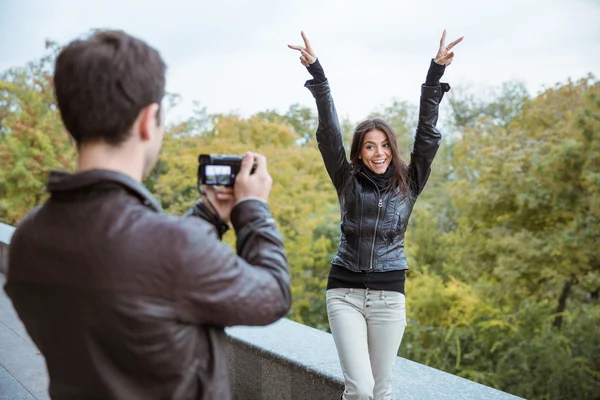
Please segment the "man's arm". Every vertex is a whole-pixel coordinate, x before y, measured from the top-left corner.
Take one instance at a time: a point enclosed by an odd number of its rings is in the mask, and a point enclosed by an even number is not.
[[[237,256],[229,246],[220,242],[215,226],[193,218],[185,218],[181,227],[181,242],[177,247],[184,250],[175,256],[178,262],[175,295],[182,320],[196,324],[210,324],[220,326],[247,325],[265,325],[275,322],[289,311],[291,304],[290,275],[281,235],[269,210],[267,203],[261,200],[249,199],[238,203],[231,212],[231,219],[237,238]]]
[[[184,216],[187,217],[198,217],[211,224],[215,227],[217,233],[220,241],[223,236],[230,228],[228,224],[220,217],[213,212],[202,198],[195,203],[193,207],[188,210]]]

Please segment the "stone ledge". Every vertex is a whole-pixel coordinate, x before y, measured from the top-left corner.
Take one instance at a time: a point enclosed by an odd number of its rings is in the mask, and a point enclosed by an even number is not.
[[[343,389],[343,375],[339,362],[332,335],[287,319],[283,319],[266,327],[235,327],[226,329],[231,346],[230,367],[231,380],[237,400],[301,400],[338,399]],[[521,398],[403,358],[397,357],[394,372],[393,395],[396,399],[410,400],[448,399],[475,400],[515,400]],[[257,390],[261,386],[258,381],[269,385],[269,390]],[[255,382],[252,389],[248,389],[248,384],[239,382]]]
[[[235,327],[226,329],[230,343],[230,360],[229,364],[231,384],[237,400],[265,399],[296,400],[338,399],[343,390],[343,380],[332,336],[325,332],[310,328],[287,319],[283,319],[267,327]]]
[[[0,222],[0,243],[9,244],[12,236],[15,230],[13,226],[5,224]]]
[[[14,232],[15,228],[9,225],[4,224],[0,222],[0,273],[5,274],[6,272],[6,267],[8,255],[7,256],[8,251],[8,247],[11,238]]]

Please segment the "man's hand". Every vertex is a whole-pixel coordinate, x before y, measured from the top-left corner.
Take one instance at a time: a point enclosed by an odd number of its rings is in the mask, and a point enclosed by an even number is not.
[[[311,45],[303,31],[301,33],[304,43],[304,47],[297,45],[288,45],[289,48],[300,51],[301,54],[300,59],[302,65],[306,67],[315,62],[317,58],[313,49]]]
[[[205,196],[209,201],[207,205],[225,222],[229,224],[231,211],[235,204],[234,188],[227,187],[206,185],[204,188]],[[202,200],[206,202],[206,198]]]
[[[248,152],[244,156],[239,173],[237,174],[234,186],[234,191],[235,199],[238,201],[248,197],[257,197],[267,202],[272,186],[272,179],[267,169],[267,161],[264,155]],[[253,164],[256,164],[256,169],[254,173],[250,174]]]
[[[465,37],[461,37],[453,42],[446,46],[445,44],[446,36],[446,30],[444,29],[440,42],[440,46],[437,54],[434,59],[434,62],[440,65],[444,65],[449,66],[452,62],[454,58],[454,52],[451,51],[452,48],[462,41]]]

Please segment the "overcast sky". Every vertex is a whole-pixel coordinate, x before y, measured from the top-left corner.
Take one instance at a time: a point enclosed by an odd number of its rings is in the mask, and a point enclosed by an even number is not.
[[[569,78],[576,80],[591,73],[600,78],[600,0],[505,0],[501,1],[471,0],[371,0],[367,1],[349,0],[221,0],[215,1],[155,0],[0,0],[0,70],[21,65],[44,54],[44,40],[49,39],[65,43],[93,28],[118,28],[140,37],[159,50],[168,65],[167,90],[181,95],[185,101],[167,117],[174,121],[190,114],[193,100],[197,100],[211,112],[237,111],[244,115],[268,109],[284,111],[293,103],[314,107],[311,95],[302,85],[309,75],[299,62],[297,52],[287,49],[287,43],[301,44],[300,30],[307,33],[331,83],[339,114],[357,121],[375,109],[396,99],[416,102],[431,58],[437,50],[439,39],[444,28],[448,30],[448,41],[463,35],[465,40],[455,48],[456,60],[447,70],[444,80],[453,85],[485,86],[498,84],[511,79],[524,80],[532,94]]]

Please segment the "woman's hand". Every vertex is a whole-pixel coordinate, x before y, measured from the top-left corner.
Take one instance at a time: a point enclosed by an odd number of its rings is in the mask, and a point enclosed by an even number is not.
[[[289,48],[300,51],[301,54],[300,59],[302,65],[306,67],[315,62],[317,58],[314,51],[311,46],[306,36],[302,30],[301,35],[304,42],[304,46],[294,45],[288,45]]]
[[[434,62],[440,65],[444,65],[449,66],[452,62],[454,58],[454,53],[451,49],[454,47],[464,39],[464,37],[461,37],[453,42],[446,46],[445,44],[446,36],[446,30],[444,29],[440,42],[440,46],[436,56],[434,59]]]

